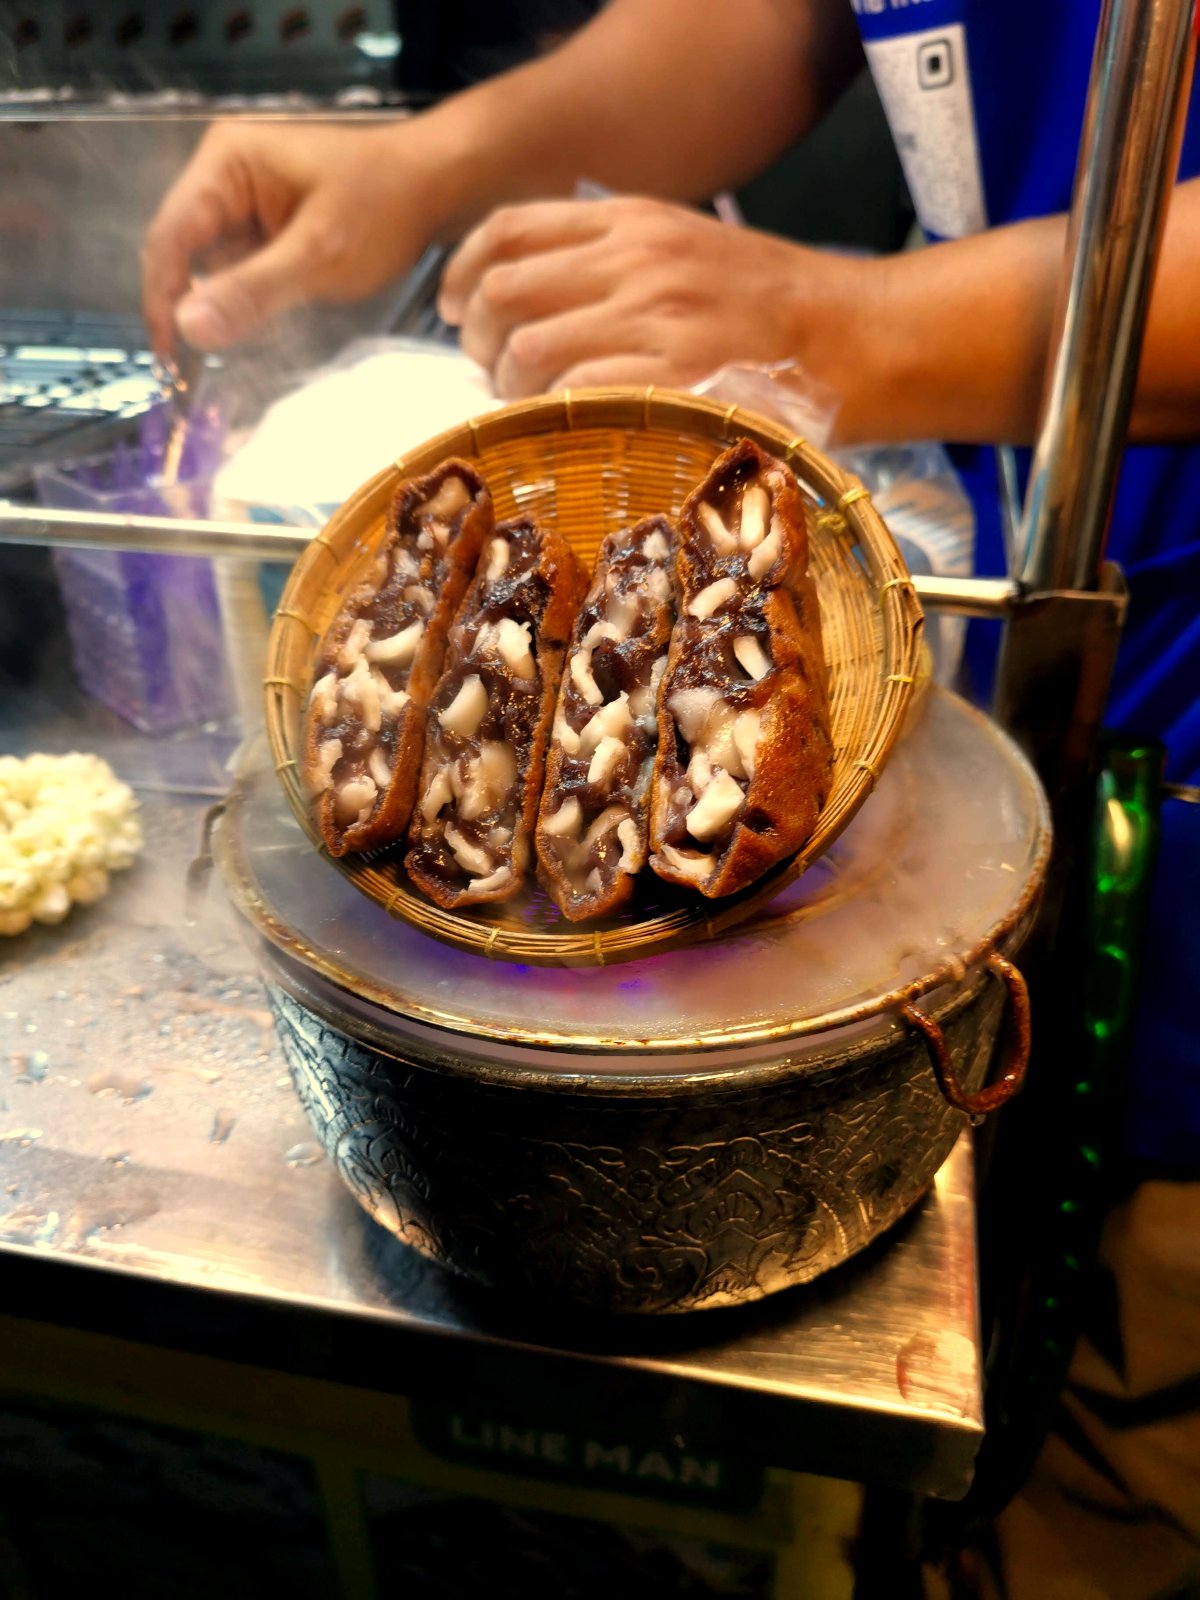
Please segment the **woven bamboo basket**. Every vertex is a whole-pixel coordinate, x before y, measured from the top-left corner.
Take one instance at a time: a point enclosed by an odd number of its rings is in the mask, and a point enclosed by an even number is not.
[[[831,791],[806,847],[738,895],[714,902],[651,880],[622,916],[600,924],[570,925],[537,888],[513,902],[448,913],[414,892],[402,868],[403,846],[365,856],[330,859],[369,898],[434,938],[492,958],[539,964],[600,964],[637,958],[725,932],[798,876],[828,849],[870,793],[902,727],[921,668],[922,614],[906,566],[864,487],[813,447],[763,417],[666,389],[585,390],[516,403],[445,432],[382,470],[344,503],[296,563],[272,625],[265,682],[266,725],[275,763],[294,815],[319,850],[322,846],[300,775],[302,716],[319,644],[350,589],[363,578],[384,535],[387,509],[400,481],[429,471],[448,456],[471,458],[490,486],[497,520],[530,513],[565,534],[590,569],[602,537],[653,513],[674,514],[728,444],[743,435],[790,464],[814,502],[809,565],[818,585],[830,694],[834,768]]]

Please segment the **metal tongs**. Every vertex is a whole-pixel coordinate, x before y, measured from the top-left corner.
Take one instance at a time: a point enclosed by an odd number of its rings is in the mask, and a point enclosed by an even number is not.
[[[161,488],[170,489],[177,483],[190,421],[197,407],[204,382],[207,358],[201,353],[181,344],[176,360],[167,359],[162,364],[162,370],[171,387],[170,401],[172,412],[172,423],[164,455],[160,479]]]

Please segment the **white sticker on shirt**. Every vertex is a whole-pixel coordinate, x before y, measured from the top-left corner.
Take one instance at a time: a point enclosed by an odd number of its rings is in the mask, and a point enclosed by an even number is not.
[[[983,230],[987,223],[964,30],[960,23],[883,39],[865,41],[866,55],[895,141],[919,222],[926,231],[943,238],[957,238]]]

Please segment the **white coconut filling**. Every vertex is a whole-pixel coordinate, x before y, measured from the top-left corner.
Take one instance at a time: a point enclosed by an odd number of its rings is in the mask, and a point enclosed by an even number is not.
[[[377,745],[372,749],[368,760],[367,769],[370,776],[381,791],[386,791],[391,784],[392,770],[385,752],[381,746]]]
[[[742,805],[745,798],[740,784],[728,772],[718,771],[713,776],[703,793],[686,817],[686,826],[689,833],[700,842],[707,842],[724,830]]]
[[[607,833],[616,828],[621,820],[627,816],[626,807],[619,805],[611,805],[603,809],[592,822],[582,840],[582,850],[585,856],[590,853],[596,843]]]
[[[440,811],[454,796],[449,774],[444,768],[436,772],[420,804],[422,818],[427,823],[431,823]]]
[[[582,818],[582,810],[578,797],[570,796],[560,806],[557,811],[545,818],[541,824],[543,833],[551,837],[575,837],[578,833]]]
[[[341,740],[335,738],[324,741],[318,748],[312,779],[314,793],[321,794],[331,786],[334,767],[343,755],[343,745]]]
[[[625,742],[633,729],[633,721],[630,711],[630,696],[623,690],[616,699],[601,707],[582,728],[578,736],[580,754],[591,754],[605,736],[611,736]]]
[[[481,848],[472,844],[449,822],[444,829],[444,837],[451,850],[458,865],[467,873],[476,876],[490,875],[494,869],[495,864],[490,854]]]
[[[695,795],[701,797],[713,778],[713,767],[706,750],[697,746],[692,755],[687,770],[688,781]]]
[[[771,502],[766,488],[759,484],[752,484],[744,492],[741,510],[739,544],[742,551],[753,551],[765,537],[771,512]]]
[[[746,776],[744,766],[737,746],[734,732],[735,712],[725,704],[715,709],[706,725],[701,746],[714,768],[720,768],[738,778]]]
[[[737,781],[754,779],[756,749],[761,728],[762,712],[754,709],[739,712],[722,700],[716,689],[688,689],[675,692],[667,704],[691,750],[686,776],[692,795],[705,799],[720,779],[720,791],[735,810],[730,783],[743,793]],[[721,825],[696,835],[692,824],[699,805],[689,812],[686,825],[697,837],[712,838]],[[708,830],[716,802],[709,802],[709,808],[699,812],[699,828]],[[686,789],[682,791],[682,803],[687,805],[691,799]]]
[[[318,720],[323,726],[327,726],[335,720],[337,712],[337,674],[332,671],[327,673],[313,685],[310,704]]]
[[[733,653],[740,666],[754,681],[760,681],[771,669],[771,662],[759,639],[753,635],[745,635],[735,638],[733,644]]]
[[[714,548],[720,556],[734,553],[738,547],[738,537],[726,525],[715,508],[706,502],[701,502],[697,509],[698,519],[707,533]]]
[[[710,855],[681,850],[669,844],[664,843],[661,848],[661,854],[664,860],[681,875],[696,881],[702,880],[710,875],[714,864],[713,859]]]
[[[478,894],[489,893],[494,890],[507,886],[513,877],[512,869],[507,865],[501,865],[488,875],[484,877],[478,877],[471,880],[468,887],[471,892]]]
[[[359,618],[353,624],[339,652],[337,664],[341,671],[348,673],[355,669],[371,637],[371,624],[367,619]]]
[[[535,677],[535,665],[531,647],[530,632],[531,626],[529,622],[519,623],[509,617],[499,619],[496,636],[498,653],[514,677],[529,681]]]
[[[590,654],[601,641],[608,640],[621,643],[627,635],[627,630],[622,629],[619,624],[611,620],[599,620],[591,626],[581,642],[581,647]]]
[[[340,685],[341,694],[345,701],[358,706],[363,728],[368,732],[378,732],[381,724],[382,706],[379,682],[368,667],[364,656],[358,655],[353,669]]]
[[[645,852],[644,843],[636,822],[632,817],[627,817],[617,826],[617,835],[622,851],[618,864],[619,871],[631,874],[638,874],[645,862]]]
[[[372,680],[379,694],[382,715],[390,719],[398,715],[411,698],[405,689],[392,690],[381,673],[377,671],[372,671]]]
[[[464,680],[453,700],[439,714],[439,723],[443,729],[468,739],[474,736],[487,710],[487,694],[481,679],[473,673]]]
[[[463,479],[454,473],[446,477],[433,496],[416,510],[417,517],[429,516],[440,518],[449,518],[469,503],[471,496],[468,486]]]
[[[554,738],[559,742],[565,754],[570,755],[578,755],[580,748],[580,735],[572,728],[564,716],[560,714],[555,721],[553,733]]]
[[[599,706],[602,702],[603,696],[591,672],[591,650],[582,648],[571,655],[570,676],[582,698],[588,705]]]
[[[365,820],[373,807],[378,792],[376,784],[370,777],[363,775],[349,779],[335,790],[335,819],[342,825]]]
[[[656,659],[652,665],[649,683],[638,688],[630,696],[630,713],[640,722],[651,726],[656,718],[658,694],[666,668],[668,657],[664,654]]]
[[[671,580],[665,568],[657,567],[649,572],[645,585],[646,591],[653,601],[664,606],[671,599],[672,593]]]
[[[516,759],[511,747],[505,742],[484,740],[481,745],[479,753],[468,761],[460,779],[458,795],[460,817],[465,821],[471,821],[491,810],[496,810],[510,792],[516,779]]]
[[[606,636],[621,640],[627,638],[631,635],[638,621],[641,609],[636,599],[617,591],[611,586],[606,609],[606,618],[604,622],[596,624],[592,632],[599,628],[612,629]]]
[[[606,787],[610,784],[613,776],[625,753],[626,747],[622,740],[606,735],[600,741],[591,759],[588,770],[588,783]]]
[[[690,744],[695,743],[712,708],[721,697],[721,690],[710,687],[693,687],[676,690],[668,698],[667,705],[685,740]]]
[[[701,620],[707,620],[720,608],[737,595],[737,584],[733,578],[725,577],[715,581],[699,591],[693,596],[686,609],[689,614]]]
[[[424,631],[424,622],[415,621],[393,635],[372,642],[367,645],[365,654],[368,661],[384,665],[403,667],[411,664]]]
[[[747,780],[753,780],[756,768],[756,749],[761,730],[762,714],[759,710],[747,710],[736,717],[733,727],[733,737]]]
[[[403,598],[428,617],[434,608],[434,597],[432,592],[428,587],[419,584],[407,585],[403,592]]]
[[[510,544],[508,540],[502,537],[494,537],[489,546],[488,562],[485,572],[485,578],[487,582],[495,582],[503,575],[508,563],[510,552]]]
[[[782,543],[781,528],[776,518],[772,523],[770,532],[751,552],[747,563],[750,576],[757,581],[763,578],[766,573],[779,557]]]

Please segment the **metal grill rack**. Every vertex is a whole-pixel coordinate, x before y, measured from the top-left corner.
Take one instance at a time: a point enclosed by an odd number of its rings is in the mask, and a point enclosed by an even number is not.
[[[127,0],[0,0],[0,47],[6,66],[6,88],[15,95],[52,86],[76,96],[139,93],[163,88],[200,94],[249,95],[295,92],[326,96],[369,87],[383,92],[392,85],[399,41],[389,0],[230,0],[220,5],[202,2],[161,6]]]
[[[138,419],[166,394],[166,383],[149,352],[140,318],[130,315],[0,310],[0,493],[23,493],[31,489],[36,466],[81,457],[110,448],[115,439],[137,428]]]

